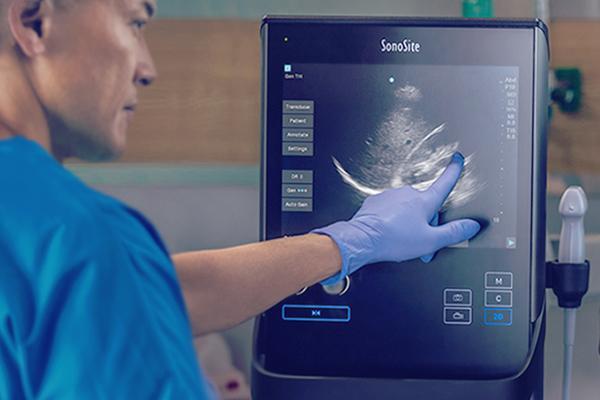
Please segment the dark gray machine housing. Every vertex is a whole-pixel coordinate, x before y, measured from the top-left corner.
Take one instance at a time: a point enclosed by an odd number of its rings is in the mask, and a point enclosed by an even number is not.
[[[389,263],[367,267],[351,276],[350,287],[343,295],[331,296],[319,284],[288,298],[257,318],[253,362],[253,391],[255,399],[377,399],[419,398],[444,399],[484,398],[495,399],[542,399],[544,329],[545,257],[546,137],[548,106],[547,82],[549,51],[547,28],[538,20],[494,20],[325,17],[265,17],[262,27],[263,63],[261,211],[261,240],[268,240],[287,235],[300,234],[318,226],[352,217],[352,205],[337,205],[352,197],[334,187],[328,164],[339,142],[333,123],[345,114],[327,94],[327,80],[310,80],[322,70],[325,76],[337,67],[341,75],[354,73],[354,66],[372,66],[386,73],[388,68],[459,68],[502,67],[518,69],[518,142],[511,165],[515,166],[512,196],[516,196],[509,211],[514,219],[516,244],[507,239],[507,247],[498,247],[490,234],[470,248],[454,248],[441,251],[429,265],[415,260],[400,265]],[[310,157],[292,157],[286,150],[285,101],[310,102],[307,112],[312,113]],[[289,172],[310,171],[310,212],[292,213],[282,202],[282,187],[289,183]],[[303,82],[286,82],[285,73],[293,73],[297,65]],[[400,51],[384,52],[383,37],[400,47]],[[485,210],[476,216],[487,226],[491,224]],[[464,94],[447,100],[460,105]],[[366,89],[347,90],[360,96]],[[496,187],[492,174],[488,186]],[[374,98],[364,102],[378,103]]]

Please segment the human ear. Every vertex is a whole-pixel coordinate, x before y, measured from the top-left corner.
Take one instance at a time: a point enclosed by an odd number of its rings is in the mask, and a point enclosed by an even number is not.
[[[8,20],[12,36],[15,43],[26,57],[33,57],[44,52],[46,48],[45,44],[51,24],[51,19],[53,8],[50,0],[14,0],[10,6],[8,12]]]

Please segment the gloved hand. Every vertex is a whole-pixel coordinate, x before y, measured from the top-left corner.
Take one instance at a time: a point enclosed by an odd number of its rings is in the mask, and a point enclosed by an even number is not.
[[[473,237],[479,232],[480,226],[478,222],[468,219],[454,221],[437,227],[438,212],[460,178],[464,164],[464,158],[460,153],[456,153],[444,173],[425,191],[419,191],[410,187],[389,190],[380,194],[368,197],[359,210],[350,221],[339,222],[311,232],[326,235],[332,238],[339,248],[342,260],[341,272],[321,283],[326,285],[333,284],[366,265],[379,262],[399,262],[422,257],[425,262],[431,261],[432,255],[441,248],[460,243]]]

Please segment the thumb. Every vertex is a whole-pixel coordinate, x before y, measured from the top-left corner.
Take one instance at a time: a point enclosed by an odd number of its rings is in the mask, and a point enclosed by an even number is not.
[[[433,259],[435,257],[435,253],[432,253],[421,257],[421,260],[425,263],[430,263]],[[431,226],[436,227],[439,225],[439,213],[436,212],[434,217],[432,221],[430,223]]]
[[[461,220],[453,221],[433,229],[437,237],[437,243],[439,248],[442,248],[461,243],[472,238],[479,233],[481,227],[478,222],[470,219],[465,219]]]

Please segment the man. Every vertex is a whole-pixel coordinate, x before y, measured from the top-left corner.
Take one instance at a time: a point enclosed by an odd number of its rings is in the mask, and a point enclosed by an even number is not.
[[[401,261],[433,254],[437,249],[472,238],[480,230],[476,221],[460,220],[438,227],[430,224],[461,174],[463,159],[458,153],[438,181],[424,193],[406,187],[369,198],[351,221],[340,222],[306,235],[228,249],[169,256],[153,226],[136,211],[87,187],[59,164],[68,156],[88,160],[107,160],[118,156],[125,147],[127,126],[136,108],[138,87],[150,85],[157,75],[142,32],[156,7],[152,0],[0,0],[0,325],[0,399],[39,398],[127,398],[204,399],[210,396],[194,355],[192,336],[230,327],[257,314],[303,287],[323,281],[333,282],[367,264],[382,261]]]

